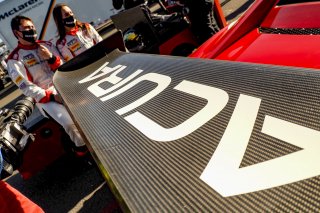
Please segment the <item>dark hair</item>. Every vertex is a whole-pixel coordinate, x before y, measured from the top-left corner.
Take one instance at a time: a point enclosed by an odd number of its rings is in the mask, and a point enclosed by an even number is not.
[[[123,6],[123,0],[112,0],[113,5],[114,9],[118,10],[122,8],[121,7]]]
[[[19,27],[20,27],[22,19],[23,20],[27,20],[33,22],[32,19],[29,18],[24,16],[18,16],[20,15],[16,16],[13,19],[12,17],[11,23],[11,27],[12,31],[16,30],[19,31]],[[14,32],[14,35],[17,39],[17,37]]]
[[[55,6],[53,10],[53,17],[57,27],[59,36],[59,40],[63,40],[66,35],[66,32],[65,27],[63,23],[62,14],[62,7],[67,6],[65,7],[69,7],[68,5],[64,3],[60,3]],[[89,31],[89,28],[83,23],[77,20],[76,21],[76,26],[81,27],[79,28],[85,29]]]

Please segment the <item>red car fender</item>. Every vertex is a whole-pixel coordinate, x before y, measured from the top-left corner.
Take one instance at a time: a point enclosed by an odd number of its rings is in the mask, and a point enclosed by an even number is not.
[[[220,32],[215,35],[206,42],[196,51],[190,57],[212,58],[216,57],[227,48],[243,36],[255,28],[256,28],[261,24],[265,17],[269,12],[276,4],[279,0],[256,0],[254,3],[242,17],[232,26],[225,28]]]

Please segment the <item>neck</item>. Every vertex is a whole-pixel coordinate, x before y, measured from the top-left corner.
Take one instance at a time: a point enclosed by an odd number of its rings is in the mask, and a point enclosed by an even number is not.
[[[30,50],[38,48],[39,44],[38,46],[38,43],[27,44],[23,43],[25,44],[20,43],[20,40],[18,43],[18,47],[24,49]]]
[[[67,32],[69,32],[76,29],[76,27],[67,27],[65,26],[66,33]]]
[[[20,38],[18,39],[19,43],[21,43],[23,45],[27,46],[31,46],[35,44],[24,40]]]

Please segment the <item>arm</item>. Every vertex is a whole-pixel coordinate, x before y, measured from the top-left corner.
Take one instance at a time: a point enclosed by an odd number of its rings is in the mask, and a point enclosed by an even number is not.
[[[25,95],[34,98],[37,102],[41,103],[45,103],[50,101],[50,95],[54,92],[51,90],[45,90],[38,86],[32,82],[32,77],[27,70],[22,62],[17,60],[11,59],[9,59],[7,64],[8,66],[8,73],[12,80],[19,88],[23,93]]]
[[[49,60],[48,58],[48,63],[51,69],[51,70],[55,71],[57,68],[63,64],[63,62],[58,51],[54,45],[51,45],[49,50],[52,54],[52,56]]]
[[[47,60],[48,64],[49,65],[51,70],[54,71],[61,65],[62,65],[62,61],[58,52],[54,46],[51,42],[43,42],[41,45],[41,43],[39,44],[38,53],[40,57],[44,60]]]
[[[97,43],[103,40],[102,38],[92,25],[88,24],[92,35],[92,37],[95,42],[96,43]]]
[[[57,49],[65,62],[66,62],[73,58],[74,57],[75,57],[66,45],[65,42],[65,40],[61,40],[63,41],[57,41],[56,46]]]

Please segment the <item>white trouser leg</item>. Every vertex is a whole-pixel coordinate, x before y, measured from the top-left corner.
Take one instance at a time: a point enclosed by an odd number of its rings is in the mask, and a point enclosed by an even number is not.
[[[56,121],[64,128],[66,132],[70,137],[77,147],[85,145],[85,144],[77,128],[74,123],[65,107],[63,105],[56,102],[50,102],[46,103],[37,103],[37,105],[40,109],[41,112],[41,108],[46,112]]]

